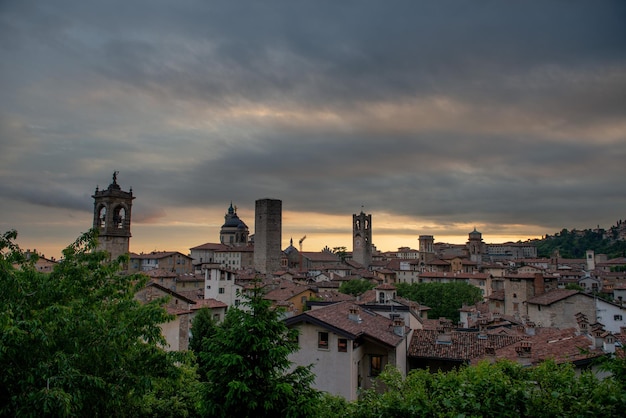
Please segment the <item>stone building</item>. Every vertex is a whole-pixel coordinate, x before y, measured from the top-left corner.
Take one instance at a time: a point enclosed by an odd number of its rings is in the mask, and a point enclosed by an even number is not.
[[[220,230],[220,243],[231,246],[239,247],[240,246],[244,246],[248,244],[248,240],[249,230],[247,226],[238,216],[236,211],[236,207],[233,207],[232,201],[225,216],[225,221]]]
[[[104,250],[109,253],[112,260],[116,259],[121,255],[125,255],[129,253],[129,243],[131,235],[131,210],[133,198],[132,188],[129,192],[121,190],[121,188],[117,183],[117,171],[115,171],[112,178],[112,182],[107,189],[101,190],[96,187],[95,193],[91,196],[94,200],[94,211],[93,228],[99,232],[97,250]]]
[[[360,214],[353,214],[353,246],[352,259],[361,264],[364,268],[368,268],[372,262],[372,240],[371,215],[366,214],[361,211]]]

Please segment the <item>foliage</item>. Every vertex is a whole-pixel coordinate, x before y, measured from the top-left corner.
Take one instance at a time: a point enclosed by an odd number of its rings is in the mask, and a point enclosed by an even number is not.
[[[338,246],[340,247],[333,247],[332,252],[333,253],[339,257],[341,261],[345,261],[346,258],[348,253],[347,251],[347,247],[343,246]]]
[[[142,397],[141,401],[135,404],[128,416],[163,418],[190,418],[199,416],[197,409],[200,399],[200,385],[192,352],[187,352],[183,361],[177,365],[181,372],[176,377],[171,376],[153,379],[151,389]]]
[[[582,231],[562,229],[560,232],[553,235],[548,235],[543,239],[531,242],[537,247],[538,257],[551,257],[557,249],[561,257],[566,258],[584,258],[587,250],[592,250],[597,254],[606,254],[609,259],[626,256],[626,241],[617,240],[614,228],[611,228],[611,230],[607,235],[605,230],[591,230],[587,229]]]
[[[297,329],[288,329],[280,317],[280,312],[271,308],[270,302],[264,299],[260,289],[255,289],[240,308],[233,308],[228,311],[224,322],[217,326],[215,336],[210,339],[204,339],[199,357],[206,365],[206,379],[201,406],[205,415],[215,417],[270,417],[278,416],[289,417],[312,416],[318,403],[319,394],[310,387],[314,379],[309,367],[299,366],[290,371],[291,364],[288,358],[289,354],[298,350]]]
[[[353,279],[342,283],[339,288],[339,292],[352,295],[354,296],[358,296],[369,290],[373,289],[375,286],[371,281],[364,279]]]
[[[337,416],[365,418],[387,416],[418,417],[424,416],[441,417],[510,417],[619,416],[626,405],[621,386],[612,379],[599,380],[592,372],[586,371],[578,376],[571,364],[558,365],[550,361],[533,368],[526,368],[516,363],[502,361],[494,364],[486,362],[448,372],[431,373],[426,370],[412,370],[405,379],[396,369],[388,368],[377,378],[385,387],[385,391],[369,390],[364,392],[360,400],[341,409],[341,404],[335,404]]]
[[[134,299],[135,292],[145,284],[141,275],[119,275],[119,265],[125,258],[109,262],[107,253],[96,250],[96,234],[92,231],[83,235],[63,251],[64,258],[50,274],[39,273],[14,242],[17,232],[11,231],[0,237],[0,307],[0,326],[2,330],[0,342],[0,416],[137,416],[137,408],[151,392],[155,383],[179,379],[182,372],[178,365],[187,361],[182,353],[167,353],[160,346],[165,343],[158,325],[171,319],[158,300],[143,305]]]
[[[320,395],[319,403],[313,416],[316,418],[334,418],[340,416],[349,416],[351,415],[356,404],[354,403],[350,403],[340,396],[331,395],[325,392]]]
[[[444,317],[452,320],[458,322],[460,318],[459,310],[464,304],[473,305],[482,299],[482,293],[478,287],[463,282],[441,283],[433,282],[431,283],[399,283],[396,285],[398,295],[425,305],[431,308],[429,312],[429,317],[435,318]]]
[[[575,283],[569,283],[565,285],[565,289],[570,290],[585,291],[585,288]]]
[[[199,356],[205,341],[214,337],[216,332],[217,323],[212,316],[212,310],[208,308],[202,308],[196,312],[196,314],[193,320],[191,329],[192,335],[189,342],[189,349],[195,353],[198,367],[198,372],[201,379],[206,376],[207,370],[207,366],[203,360]]]

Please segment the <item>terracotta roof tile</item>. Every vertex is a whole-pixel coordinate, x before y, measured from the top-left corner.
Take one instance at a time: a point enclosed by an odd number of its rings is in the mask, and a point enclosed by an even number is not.
[[[409,347],[408,355],[414,357],[463,361],[467,361],[485,355],[487,347],[500,348],[514,344],[522,339],[521,337],[507,334],[491,334],[493,333],[482,334],[479,338],[479,333],[475,332],[462,332],[452,331],[447,334],[449,342],[438,342],[442,334],[438,330],[428,329],[415,330]]]
[[[337,329],[347,334],[354,339],[360,337],[369,337],[377,340],[390,346],[395,347],[406,338],[398,335],[393,332],[393,321],[383,316],[359,307],[359,312],[360,322],[349,318],[349,313],[351,308],[356,307],[353,302],[345,301],[308,311],[286,320],[289,325],[304,321],[309,322],[314,319],[314,323],[326,324],[330,327]]]
[[[222,302],[215,299],[210,298],[208,299],[203,299],[196,301],[196,304],[191,307],[193,311],[194,310],[200,309],[205,307],[211,309],[222,308],[226,308],[229,306],[228,305]]]
[[[296,285],[275,289],[270,291],[264,295],[264,299],[275,301],[286,301],[291,298],[297,295],[307,291],[311,290],[309,286],[301,286]]]
[[[545,305],[549,305],[556,302],[561,300],[566,299],[581,292],[575,290],[559,289],[555,289],[545,293],[541,294],[527,300],[527,304]]]
[[[558,363],[571,362],[593,358],[605,355],[601,349],[590,348],[592,343],[589,337],[585,335],[577,335],[575,328],[564,329],[548,328],[537,328],[535,336],[526,336],[524,340],[528,342],[529,351],[527,359],[529,364],[538,364],[544,361],[551,359]],[[503,347],[495,350],[495,358],[501,359],[506,358],[514,361],[520,357],[517,350],[519,350],[519,344],[514,344],[509,346]],[[474,362],[480,361],[482,358],[476,358]]]

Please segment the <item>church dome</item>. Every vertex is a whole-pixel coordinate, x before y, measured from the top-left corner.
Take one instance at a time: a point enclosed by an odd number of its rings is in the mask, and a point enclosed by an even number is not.
[[[247,225],[239,218],[231,202],[230,206],[226,215],[225,216],[225,222],[222,226],[222,228],[235,228],[244,230],[248,229]]]
[[[229,228],[235,228],[246,229],[247,227],[245,223],[235,214],[226,219],[225,223],[223,224],[222,228],[228,227]]]
[[[285,254],[288,255],[292,253],[297,251],[297,250],[293,245],[293,239],[290,239],[290,244],[284,251]]]

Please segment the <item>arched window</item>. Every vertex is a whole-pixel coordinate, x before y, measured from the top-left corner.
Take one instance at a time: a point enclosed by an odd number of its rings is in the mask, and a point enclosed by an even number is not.
[[[101,206],[98,212],[98,225],[100,228],[104,228],[106,225],[106,208],[105,206]]]
[[[121,229],[124,228],[126,213],[125,208],[122,206],[117,206],[114,211],[113,221],[115,228]]]

